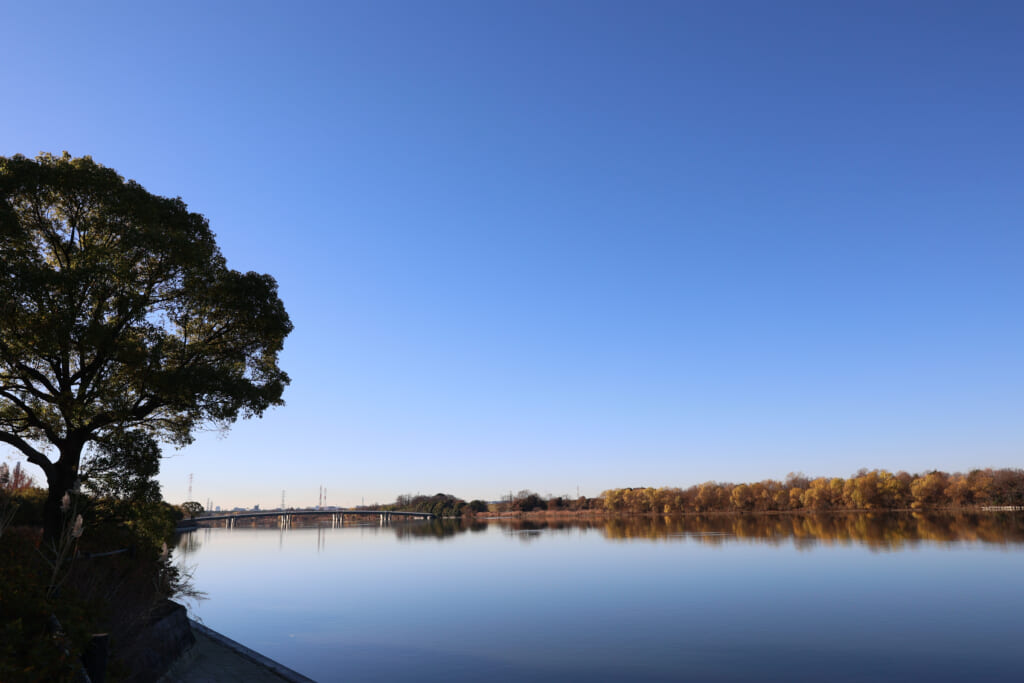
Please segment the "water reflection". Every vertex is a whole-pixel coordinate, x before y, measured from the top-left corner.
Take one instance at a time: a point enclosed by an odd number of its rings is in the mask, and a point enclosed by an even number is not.
[[[401,540],[452,539],[461,534],[485,532],[491,525],[500,528],[504,535],[526,542],[545,534],[597,533],[612,541],[693,542],[714,545],[742,542],[755,542],[773,545],[792,544],[801,549],[812,548],[820,544],[858,544],[881,550],[893,550],[925,543],[941,544],[974,543],[1014,545],[1024,544],[1024,515],[1017,513],[886,513],[782,514],[719,514],[655,517],[645,516],[609,518],[537,519],[442,519],[402,522],[381,528],[371,525],[356,525],[371,533],[392,534]],[[205,529],[182,535],[178,550],[186,556],[199,551]],[[327,529],[317,526],[316,546],[320,552],[326,547]],[[279,549],[289,529],[277,528]]]
[[[793,543],[799,548],[809,548],[821,544],[860,544],[879,549],[895,549],[924,542],[941,543],[1024,544],[1024,515],[1008,513],[886,513],[700,515],[665,517],[639,517],[539,520],[505,518],[487,521],[434,520],[429,523],[397,525],[392,528],[398,537],[446,539],[465,532],[485,531],[489,524],[499,526],[506,535],[527,541],[543,532],[558,533],[596,532],[611,540],[690,541],[716,545],[740,541],[773,544]]]
[[[427,521],[419,521],[399,522],[395,523],[390,527],[398,538],[413,539],[427,538],[446,539],[467,531],[475,531],[484,530],[488,527],[486,523],[455,519],[434,519]]]
[[[196,567],[195,584],[211,597],[194,609],[209,626],[317,680],[476,682],[480,680],[803,681],[1011,680],[1024,667],[1017,642],[1024,597],[1018,587],[1024,568],[1024,515],[1003,513],[947,514],[726,514],[659,517],[402,521],[383,527],[378,524],[202,529],[182,536],[177,555]]]
[[[729,515],[725,514],[672,517],[633,517],[593,520],[550,521],[504,521],[498,522],[510,531],[543,529],[556,532],[583,529],[600,531],[609,540],[691,541],[715,545],[739,541],[756,541],[771,544],[794,543],[799,547],[812,547],[818,544],[856,543],[882,549],[894,549],[923,542],[954,543],[976,542],[1002,544],[1024,544],[1024,515],[1000,513],[948,514],[897,513],[850,513],[846,514]]]

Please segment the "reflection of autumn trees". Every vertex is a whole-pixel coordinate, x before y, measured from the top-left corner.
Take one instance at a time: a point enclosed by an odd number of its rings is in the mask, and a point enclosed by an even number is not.
[[[832,514],[748,515],[725,514],[673,517],[635,517],[615,518],[584,525],[600,529],[610,539],[658,539],[687,538],[706,544],[721,544],[737,538],[757,540],[768,543],[782,543],[794,540],[800,545],[858,543],[878,547],[891,548],[921,542],[945,542],[1024,543],[1024,519],[1019,515],[999,513],[953,513],[935,514],[913,513],[839,513]]]
[[[841,512],[837,513],[747,515],[718,513],[680,516],[611,517],[606,519],[538,520],[503,520],[490,522],[516,537],[535,532],[572,533],[592,530],[614,540],[689,540],[705,544],[720,545],[741,539],[773,544],[794,543],[804,548],[822,544],[862,544],[881,549],[892,549],[924,542],[954,543],[973,542],[1004,544],[1024,544],[1024,516],[1004,513],[949,512],[937,513],[907,512]]]
[[[852,512],[773,514],[747,514],[723,513],[668,516],[663,515],[546,519],[507,519],[480,521],[471,518],[434,520],[393,525],[389,530],[379,529],[380,534],[388,532],[403,540],[424,538],[449,539],[466,532],[477,533],[486,531],[489,525],[497,525],[510,537],[529,543],[542,534],[578,534],[581,530],[598,533],[612,540],[688,541],[711,545],[720,545],[740,540],[771,544],[793,543],[802,548],[823,545],[861,544],[880,549],[896,549],[921,543],[957,543],[1024,544],[1024,515],[999,512],[984,513],[959,511],[955,512]],[[199,531],[182,535],[178,547],[186,557],[200,545]]]
[[[903,472],[892,473],[886,470],[862,470],[848,479],[819,477],[814,479],[792,474],[784,481],[770,480],[741,484],[709,482],[687,488],[628,488],[605,491],[603,495],[605,510],[615,513],[647,513],[670,514],[700,512],[743,512],[805,510],[811,511],[951,508],[981,506],[1024,506],[1024,469],[986,469],[952,474],[936,471],[914,475]]]

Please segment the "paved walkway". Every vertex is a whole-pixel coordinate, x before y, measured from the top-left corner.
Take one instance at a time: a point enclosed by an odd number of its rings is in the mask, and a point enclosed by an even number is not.
[[[247,683],[316,683],[310,679],[281,665],[194,621],[189,621],[197,643],[160,679],[159,683],[224,683],[240,681]]]

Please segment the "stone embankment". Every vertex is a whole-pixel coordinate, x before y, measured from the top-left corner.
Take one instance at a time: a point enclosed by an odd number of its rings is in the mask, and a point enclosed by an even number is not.
[[[315,683],[313,680],[286,667],[195,621],[189,620],[188,625],[195,642],[185,650],[158,681],[158,683],[223,683],[241,681],[248,683]]]

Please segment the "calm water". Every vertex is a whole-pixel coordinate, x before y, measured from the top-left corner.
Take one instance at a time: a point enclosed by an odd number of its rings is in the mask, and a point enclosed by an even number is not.
[[[502,522],[469,526],[417,522],[319,529],[203,529],[183,537],[176,555],[195,570],[196,585],[210,595],[193,612],[209,626],[319,681],[556,681],[575,680],[682,681],[1024,681],[1024,515],[995,513],[975,516],[854,515],[643,519],[559,525]]]

